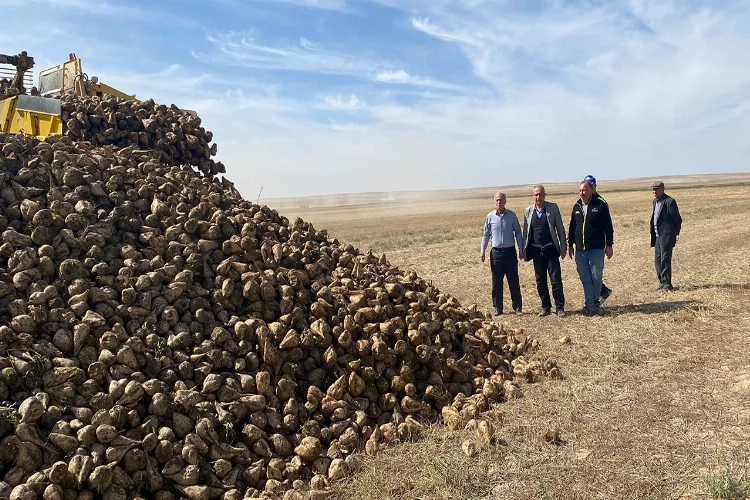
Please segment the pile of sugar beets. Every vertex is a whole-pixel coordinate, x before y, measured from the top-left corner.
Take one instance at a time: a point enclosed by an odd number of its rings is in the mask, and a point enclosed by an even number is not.
[[[245,201],[224,177],[224,165],[211,159],[217,149],[198,117],[151,101],[66,97],[62,104],[65,134],[44,140],[0,134],[0,485],[0,499],[157,499],[322,498],[330,484],[355,470],[362,453],[372,455],[385,445],[420,437],[426,423],[441,417],[454,429],[472,422],[493,402],[521,395],[515,378],[560,373],[553,363],[525,362],[522,352],[537,345],[519,331],[507,331],[474,308],[467,309],[414,273],[404,273],[385,259],[342,243],[300,219],[289,220],[270,208]]]

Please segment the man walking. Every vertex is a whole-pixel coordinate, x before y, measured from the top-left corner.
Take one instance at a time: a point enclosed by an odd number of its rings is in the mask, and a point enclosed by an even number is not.
[[[522,298],[520,288],[518,272],[518,258],[523,258],[523,242],[521,228],[515,212],[505,208],[507,198],[504,192],[499,192],[494,195],[495,209],[488,214],[485,221],[480,250],[481,261],[485,263],[485,251],[491,239],[492,248],[490,254],[490,266],[492,274],[492,298],[496,316],[503,314],[503,280],[506,276],[511,296],[513,309],[516,315],[522,315]],[[515,248],[516,243],[518,247],[518,256]]]
[[[580,198],[575,204],[572,211],[568,232],[568,253],[571,259],[575,255],[577,271],[584,289],[585,304],[582,312],[586,315],[599,314],[599,309],[598,299],[600,294],[602,279],[602,271],[605,255],[609,260],[613,254],[613,227],[608,205],[593,195],[592,186],[584,180],[579,187]]]
[[[659,291],[673,291],[672,280],[672,268],[671,264],[673,249],[679,238],[682,222],[676,200],[666,194],[663,182],[658,181],[652,184],[652,189],[654,197],[652,213],[650,223],[651,247],[655,248],[655,269],[660,283]]]
[[[607,204],[606,200],[598,193],[597,186],[597,182],[594,176],[589,174],[583,180],[587,182],[593,187],[594,196],[598,198],[605,204]],[[602,285],[600,295],[598,303],[601,307],[604,303],[611,295],[613,291],[602,281]]]
[[[561,274],[560,259],[566,256],[565,231],[561,215],[557,204],[545,201],[546,193],[544,186],[540,184],[534,187],[533,192],[535,203],[525,209],[524,217],[523,240],[525,241],[524,252],[526,262],[533,259],[537,289],[542,304],[539,316],[543,317],[549,315],[551,311],[551,302],[547,278],[549,274],[557,315],[564,316],[564,305],[565,301]]]

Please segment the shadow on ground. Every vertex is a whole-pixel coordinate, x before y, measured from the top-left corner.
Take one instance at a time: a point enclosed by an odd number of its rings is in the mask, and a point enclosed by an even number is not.
[[[650,314],[658,314],[680,310],[690,310],[697,311],[707,308],[702,303],[694,300],[685,300],[681,301],[670,301],[635,304],[607,307],[603,309],[604,315],[619,315],[631,313]]]

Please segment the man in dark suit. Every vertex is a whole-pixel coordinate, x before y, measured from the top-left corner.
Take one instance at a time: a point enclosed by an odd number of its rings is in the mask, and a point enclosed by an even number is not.
[[[654,197],[652,213],[650,223],[651,247],[655,248],[655,269],[660,282],[659,291],[674,291],[672,284],[672,268],[671,263],[673,249],[679,238],[682,222],[676,200],[665,194],[664,182],[658,181],[651,184]]]
[[[538,293],[541,299],[542,305],[539,316],[548,316],[551,312],[551,303],[547,277],[549,275],[552,287],[552,291],[558,316],[564,316],[564,308],[565,302],[561,272],[560,259],[566,257],[566,239],[565,230],[560,212],[557,204],[545,201],[546,193],[543,185],[536,185],[533,190],[535,203],[526,208],[524,216],[523,239],[525,243],[524,252],[526,261],[533,260]]]

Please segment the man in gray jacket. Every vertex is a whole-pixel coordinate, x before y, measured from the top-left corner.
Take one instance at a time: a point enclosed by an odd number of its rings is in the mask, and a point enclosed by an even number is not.
[[[674,291],[671,280],[672,276],[672,268],[671,263],[673,249],[679,238],[682,222],[676,200],[666,194],[663,182],[659,181],[652,184],[652,189],[654,197],[652,213],[650,223],[651,247],[655,248],[655,269],[660,282],[659,291]]]
[[[551,302],[547,279],[548,273],[552,287],[552,292],[558,316],[564,316],[564,295],[561,274],[560,259],[566,256],[566,239],[565,230],[558,206],[554,203],[545,201],[546,193],[543,185],[536,185],[533,191],[535,201],[534,205],[527,207],[524,215],[523,238],[525,242],[524,253],[526,261],[533,260],[538,293],[542,302],[541,310],[538,316],[548,316],[551,311]]]

